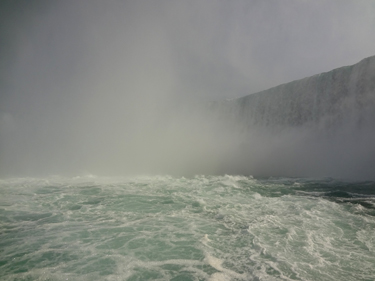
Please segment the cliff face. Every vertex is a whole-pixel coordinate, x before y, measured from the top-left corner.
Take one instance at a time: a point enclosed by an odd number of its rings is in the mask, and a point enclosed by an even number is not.
[[[375,56],[364,59],[355,65],[338,68],[331,71],[288,83],[234,100],[227,102],[231,112],[239,119],[246,122],[248,126],[267,127],[281,130],[290,127],[310,127],[324,129],[332,129],[348,125],[349,123],[354,126],[375,125]]]

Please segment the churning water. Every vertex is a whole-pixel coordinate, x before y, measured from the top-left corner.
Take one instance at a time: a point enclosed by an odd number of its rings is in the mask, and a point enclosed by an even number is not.
[[[124,178],[103,178],[91,176],[78,178],[14,179],[0,181],[0,280],[357,280],[375,280],[375,182],[341,182],[330,179],[307,179],[279,178],[257,179],[241,176],[197,176],[193,178],[176,178],[165,176]]]

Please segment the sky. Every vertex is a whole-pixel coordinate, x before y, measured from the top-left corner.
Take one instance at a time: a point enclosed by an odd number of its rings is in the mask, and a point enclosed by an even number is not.
[[[208,125],[181,104],[203,104],[211,101],[237,98],[284,83],[354,63],[375,54],[375,2],[371,0],[244,0],[224,1],[202,0],[176,1],[66,0],[62,1],[32,0],[2,0],[0,7],[0,176],[10,176],[92,172],[123,173],[128,170],[141,171],[167,172],[180,165],[180,169],[185,169],[184,163],[189,163],[190,167],[211,166],[220,147],[212,148],[213,135],[205,135]],[[196,157],[203,154],[197,165]]]

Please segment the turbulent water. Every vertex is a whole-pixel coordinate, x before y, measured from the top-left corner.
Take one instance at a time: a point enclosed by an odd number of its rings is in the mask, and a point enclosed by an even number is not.
[[[123,178],[105,178],[90,176],[73,178],[52,177],[44,179],[10,179],[0,181],[0,280],[375,280],[375,182],[342,182],[329,179],[273,178],[261,179],[239,176],[197,176],[193,178],[175,178],[167,176]]]

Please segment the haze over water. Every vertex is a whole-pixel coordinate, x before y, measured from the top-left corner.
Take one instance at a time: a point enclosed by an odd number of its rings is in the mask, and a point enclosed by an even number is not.
[[[3,177],[94,174],[121,176],[125,174],[174,174],[179,175],[239,173],[251,175],[252,171],[231,156],[244,139],[212,118],[207,107],[211,102],[240,97],[284,83],[345,65],[353,64],[375,53],[373,14],[375,9],[372,1],[313,1],[309,2],[291,1],[284,3],[277,1],[238,1],[231,3],[216,1],[171,2],[167,1],[108,1],[18,1],[2,1],[1,8],[1,35],[5,43],[1,46],[0,137],[0,173]],[[260,139],[253,150],[270,152],[266,139]],[[274,162],[260,155],[254,158],[251,165],[260,170],[254,163]],[[286,174],[294,176],[310,175],[308,170],[301,174],[294,167]],[[312,176],[326,176],[345,177],[345,174],[320,173]],[[267,176],[286,175],[274,169]],[[224,164],[229,160],[235,164],[230,166]],[[282,162],[289,158],[280,156]]]

